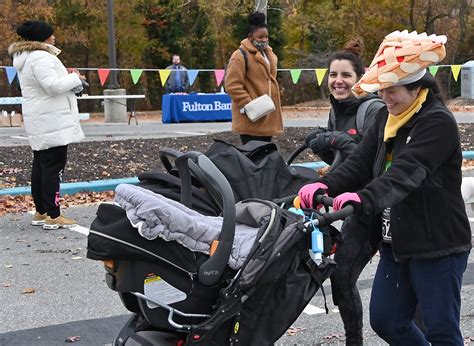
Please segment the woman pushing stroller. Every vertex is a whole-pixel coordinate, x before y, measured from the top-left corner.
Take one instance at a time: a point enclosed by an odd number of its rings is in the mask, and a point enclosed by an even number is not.
[[[364,73],[365,65],[360,57],[362,50],[362,42],[356,38],[348,42],[343,49],[332,54],[328,61],[328,85],[330,93],[331,110],[327,128],[317,128],[306,136],[304,144],[328,164],[333,164],[334,152],[338,149],[342,154],[342,159],[347,158],[355,149],[362,139],[363,133],[374,122],[375,116],[379,111],[386,114],[386,109],[382,100],[372,93],[357,99],[352,93],[351,89]],[[334,258],[339,267],[331,276],[332,295],[334,304],[338,306],[344,325],[347,345],[361,345],[363,341],[363,309],[360,295],[356,284],[361,273],[373,254],[369,241],[367,226],[360,221],[357,215],[346,218],[341,230],[343,244],[338,248]]]
[[[463,345],[460,327],[461,284],[471,246],[471,231],[460,189],[462,177],[461,171],[462,157],[459,134],[456,121],[439,96],[439,90],[434,80],[425,70],[428,66],[444,59],[446,37],[396,31],[386,36],[379,48],[367,72],[352,89],[358,98],[376,90],[387,105],[389,115],[379,113],[358,147],[342,164],[315,183],[303,187],[299,193],[303,206],[313,207],[315,195],[326,193],[335,197],[333,209],[338,210],[347,204],[352,204],[360,217],[368,222],[370,242],[373,249],[380,247],[380,260],[374,280],[370,306],[370,318],[372,329],[389,344],[418,345],[436,344],[451,345]],[[412,321],[418,303],[426,330],[424,335]]]

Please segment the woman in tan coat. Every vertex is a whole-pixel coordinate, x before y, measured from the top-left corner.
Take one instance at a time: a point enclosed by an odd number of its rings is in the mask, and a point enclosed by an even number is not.
[[[233,53],[227,67],[225,82],[225,87],[232,100],[232,131],[240,135],[243,145],[251,140],[271,141],[273,135],[283,133],[283,127],[279,87],[276,78],[278,58],[268,44],[268,30],[265,21],[265,14],[256,12],[249,16],[249,33],[247,38],[242,41],[240,48]],[[254,122],[250,121],[243,110],[244,106],[252,100],[265,94],[270,95],[276,107],[275,111]]]

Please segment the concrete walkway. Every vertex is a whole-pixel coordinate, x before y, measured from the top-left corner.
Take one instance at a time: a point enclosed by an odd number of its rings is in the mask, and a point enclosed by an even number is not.
[[[86,137],[85,141],[97,141],[120,140],[142,138],[158,138],[181,137],[212,134],[218,132],[230,131],[231,127],[231,122],[180,123],[178,124],[166,124],[156,121],[139,121],[138,125],[129,125],[125,123],[116,124],[99,122],[85,122],[81,124]],[[28,141],[24,129],[19,127],[13,127],[11,128],[0,128],[0,146],[28,145]],[[327,115],[316,114],[311,118],[285,118],[284,123],[285,127],[304,127],[327,126]],[[474,123],[474,112],[455,112],[454,115],[459,123]]]

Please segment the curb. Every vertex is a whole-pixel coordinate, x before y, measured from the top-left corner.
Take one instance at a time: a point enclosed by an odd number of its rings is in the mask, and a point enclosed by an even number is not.
[[[116,186],[120,184],[129,184],[136,185],[139,181],[137,177],[130,177],[132,178],[111,179],[82,182],[68,183],[62,183],[60,188],[61,194],[70,195],[80,192],[98,192],[115,190]],[[0,196],[7,195],[22,195],[31,194],[31,188],[29,187],[20,187],[0,189]],[[292,165],[301,166],[317,170],[327,166],[327,164],[323,162],[320,161],[316,162],[307,162],[294,164]],[[474,160],[474,151],[463,151],[463,159],[470,160]]]
[[[60,187],[61,194],[65,194],[70,195],[80,192],[85,192],[89,191],[94,192],[110,191],[114,190],[117,185],[126,183],[127,184],[134,184],[134,185],[138,183],[138,177],[133,177],[131,178],[100,180],[85,182],[66,183],[62,183]],[[28,187],[19,187],[3,189],[0,189],[0,196],[5,195],[20,195],[31,194],[31,189],[28,185]]]

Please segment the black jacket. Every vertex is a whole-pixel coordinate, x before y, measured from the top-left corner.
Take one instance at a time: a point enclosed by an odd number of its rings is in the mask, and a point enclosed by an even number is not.
[[[359,107],[363,102],[374,98],[379,98],[374,94],[368,94],[366,97],[358,99],[359,98],[352,98],[340,101],[336,100],[331,94],[330,99],[331,107],[334,112],[336,121],[336,126],[334,127],[329,116],[327,128],[327,132],[338,131],[348,133],[357,145],[362,139],[363,134],[358,132],[356,124],[357,112]],[[380,108],[371,105],[367,110],[366,116],[364,122],[364,133],[374,122],[374,118]],[[334,154],[333,150],[326,150],[316,153],[320,158],[328,164],[332,164],[334,158]],[[348,157],[355,148],[355,145],[350,145],[350,143],[346,143],[343,147],[338,149],[342,152],[344,159]],[[385,113],[387,109],[384,107]]]
[[[331,108],[335,111],[336,125],[334,129],[330,119],[328,121],[327,131],[342,131],[348,133],[358,143],[361,141],[363,134],[359,133],[356,125],[357,111],[359,107],[363,102],[374,98],[379,98],[374,94],[369,94],[362,98],[352,98],[340,101],[336,100],[331,94],[330,97]],[[364,123],[364,132],[373,124],[375,116],[378,110],[379,109],[371,106],[367,110],[367,111]]]
[[[376,116],[374,127],[369,128],[357,149],[336,169],[323,177],[321,181],[328,185],[331,197],[346,192],[357,191],[362,201],[363,214],[370,222],[371,243],[374,248],[382,240],[382,231],[380,214],[387,207],[391,207],[391,221],[392,245],[394,256],[399,260],[415,257],[420,258],[437,257],[471,250],[471,232],[461,192],[462,175],[461,171],[462,157],[459,133],[455,119],[446,107],[430,92],[420,111],[402,128],[398,132],[396,138],[392,139],[392,166],[383,174],[383,170],[388,144],[383,142],[383,137],[387,116],[383,111]]]

